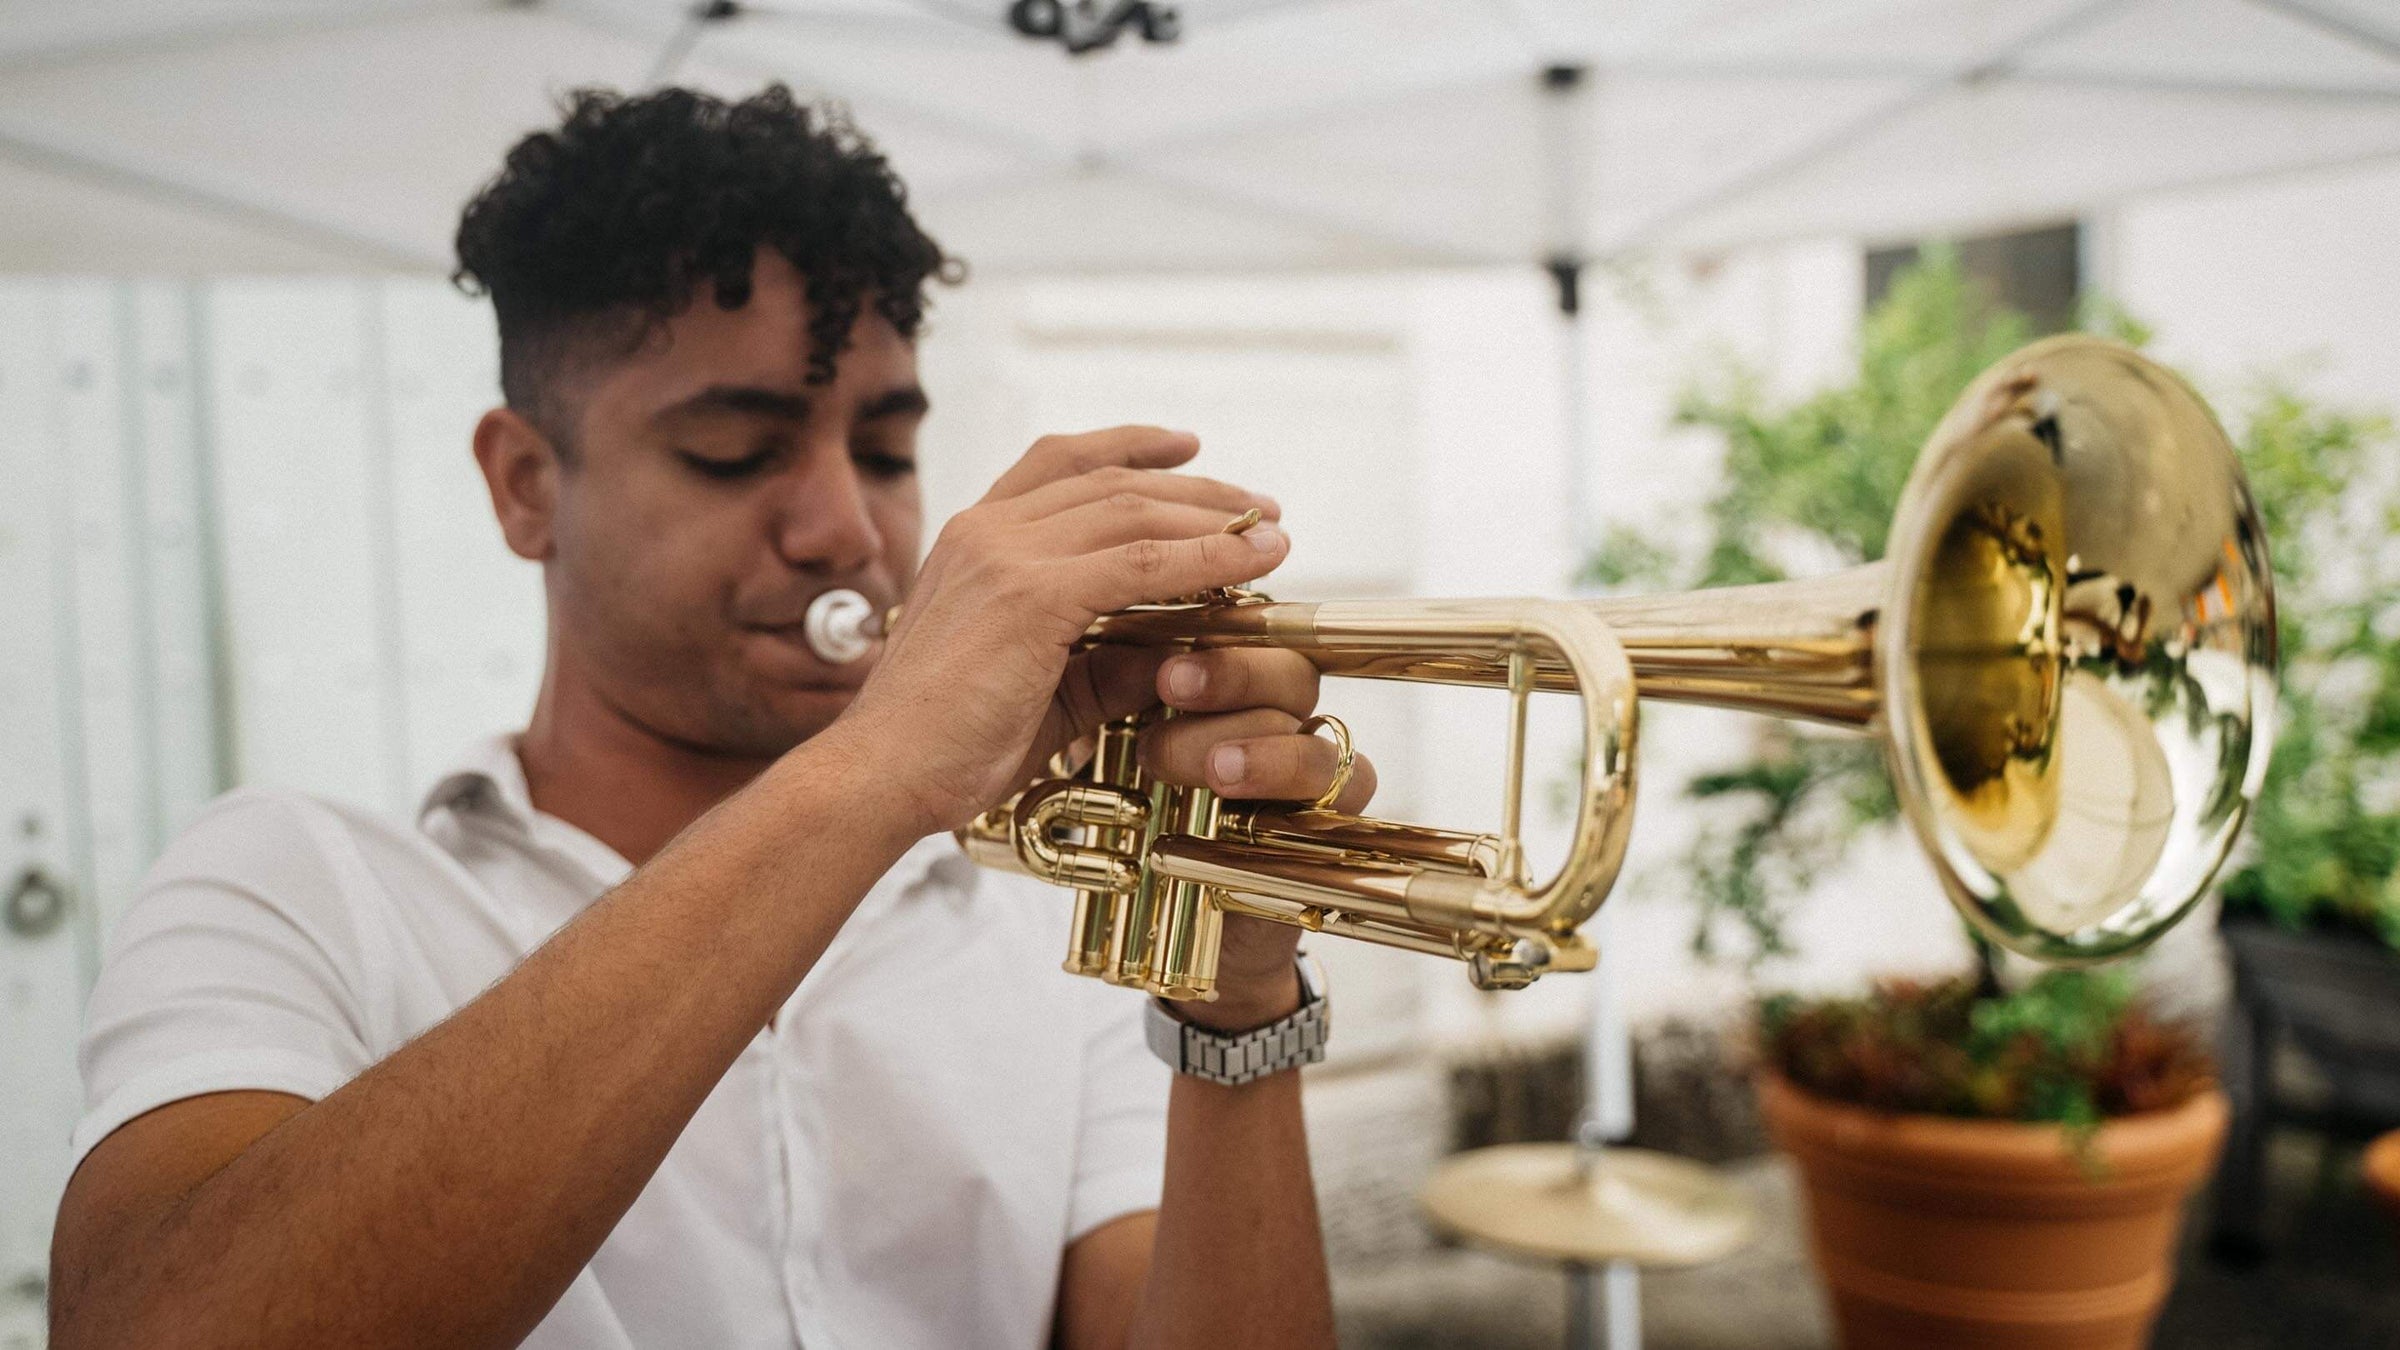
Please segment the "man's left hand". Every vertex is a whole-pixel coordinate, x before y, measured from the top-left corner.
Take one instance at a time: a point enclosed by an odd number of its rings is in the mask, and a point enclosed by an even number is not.
[[[1215,649],[1175,655],[1158,667],[1155,688],[1160,701],[1182,715],[1145,727],[1139,742],[1141,763],[1155,777],[1184,786],[1205,787],[1228,799],[1312,802],[1334,782],[1338,751],[1328,738],[1298,732],[1299,724],[1316,709],[1320,672],[1300,653],[1270,649]],[[1196,1024],[1233,1032],[1274,1021],[1297,1008],[1300,994],[1294,959],[1301,929],[1237,914],[1226,915],[1216,1001],[1181,1003],[1177,1011]],[[1374,794],[1377,779],[1372,763],[1362,753],[1331,809],[1347,813],[1361,812]]]

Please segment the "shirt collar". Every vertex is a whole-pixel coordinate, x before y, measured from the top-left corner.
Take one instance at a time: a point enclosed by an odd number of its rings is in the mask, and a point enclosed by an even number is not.
[[[579,855],[611,886],[631,872],[632,866],[605,844],[567,822],[537,811],[531,800],[514,733],[488,737],[471,745],[427,793],[417,812],[420,826],[435,812],[447,811],[498,823],[531,842],[548,844]],[[883,884],[899,886],[902,891],[929,891],[962,904],[972,895],[978,869],[949,834],[934,834],[916,842],[885,875]]]
[[[512,735],[496,735],[473,743],[425,795],[418,812],[419,821],[442,809],[481,813],[528,831],[536,815]]]

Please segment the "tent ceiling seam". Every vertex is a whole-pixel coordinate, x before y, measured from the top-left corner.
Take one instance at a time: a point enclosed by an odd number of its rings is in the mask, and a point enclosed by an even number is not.
[[[361,12],[300,18],[244,19],[163,25],[62,46],[40,47],[0,57],[0,74],[13,76],[65,69],[88,63],[201,51],[256,39],[356,30],[438,14],[479,12],[483,7],[457,0],[406,0],[370,6]]]
[[[2253,4],[2324,31],[2388,60],[2400,62],[2400,36],[2380,29],[2349,15],[2332,12],[2311,0],[2250,0]]]
[[[1072,166],[1073,154],[1043,138],[1028,134],[1005,135],[991,127],[911,100],[872,90],[862,90],[827,80],[809,69],[744,52],[728,52],[725,43],[712,44],[705,63],[738,75],[804,85],[804,93],[915,121],[924,126],[1016,158],[1034,168]],[[590,30],[623,40],[648,42],[658,40],[658,33],[636,33],[620,19],[583,3],[550,5],[546,11]]]
[[[448,272],[449,260],[406,244],[222,189],[185,181],[148,167],[121,162],[78,148],[59,144],[14,128],[0,126],[0,157],[55,174],[81,178],[124,193],[197,208],[220,218],[264,228],[298,242],[370,257],[382,265],[414,272]]]
[[[1088,163],[1067,166],[1029,180],[1015,175],[992,175],[969,182],[926,189],[923,199],[937,205],[971,200],[984,194],[1031,187],[1075,176],[1112,176],[1130,182],[1143,182],[1208,205],[1259,214],[1319,235],[1370,241],[1438,266],[1469,266],[1504,261],[1464,252],[1450,245],[1408,236],[1388,227],[1331,216],[1161,170],[1111,161],[1097,171]],[[1024,269],[1037,274],[1045,269]]]
[[[1972,212],[1891,229],[1851,227],[1836,231],[1808,225],[1784,231],[1744,232],[1737,239],[1740,247],[1772,246],[1839,233],[1868,250],[1920,242],[1930,237],[2008,233],[2057,225],[2064,220],[2124,208],[2152,198],[2193,191],[2211,191],[2329,171],[2400,162],[2400,143],[2388,148],[2230,171],[2210,177],[2179,178],[2170,183],[2087,193],[2045,209]],[[1628,261],[1625,254],[1602,260],[1610,266]]]
[[[1367,97],[1335,100],[1100,146],[1103,158],[1185,152],[1283,133],[1326,117],[1358,113],[1501,83],[1505,76],[1483,72],[1379,92]],[[2400,86],[2291,84],[2194,79],[2085,68],[2032,69],[2017,67],[1986,76],[1987,82],[2125,90],[2130,92],[2369,102],[2400,101]],[[1725,79],[1777,78],[1847,80],[1915,78],[1948,86],[1962,78],[1958,68],[1917,65],[1775,65],[1646,59],[1593,63],[1595,77]]]
[[[1411,236],[1386,226],[1368,224],[1236,191],[1220,184],[1201,182],[1160,170],[1122,167],[1116,171],[1126,177],[1143,180],[1199,200],[1229,204],[1318,232],[1376,242],[1414,254],[1431,264],[1457,266],[1487,261],[1449,245]]]
[[[1108,158],[1183,152],[1265,135],[1284,134],[1327,117],[1356,114],[1522,79],[1530,89],[1534,71],[1510,69],[1504,71],[1486,70],[1353,97],[1335,99],[1149,136],[1122,140],[1101,149]]]
[[[1649,55],[1596,60],[1593,67],[1597,73],[1640,79],[1813,80],[1840,81],[1956,79],[1958,68],[1922,62],[1886,61],[1753,61]],[[2156,74],[2138,70],[2072,65],[2031,66],[2020,64],[1984,76],[1988,81],[2121,87],[2146,92],[2279,95],[2300,98],[2365,99],[2400,98],[2400,84],[2320,84],[2231,80]]]
[[[947,0],[903,0],[909,7],[946,23],[998,41],[1008,41],[1012,35],[995,20]]]
[[[1777,159],[1726,179],[1654,215],[1632,228],[1613,246],[1601,251],[1608,256],[1626,255],[1650,246],[1662,235],[1694,217],[1731,204],[1855,144],[1955,90],[2005,75],[2009,67],[2036,49],[2094,23],[2109,12],[2124,7],[2131,0],[2091,0],[2044,25],[1854,118]]]

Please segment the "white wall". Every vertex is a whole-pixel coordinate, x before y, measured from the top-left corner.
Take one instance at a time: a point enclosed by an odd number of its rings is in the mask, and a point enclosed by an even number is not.
[[[2400,162],[2383,163],[2152,197],[2120,210],[2101,232],[2096,255],[2100,286],[2158,332],[2156,353],[2187,370],[2220,402],[2238,404],[2242,387],[2264,371],[2287,376],[2322,397],[2400,410]]]
[[[212,795],[235,782],[278,782],[397,810],[466,738],[516,725],[529,706],[542,643],[536,573],[501,550],[466,450],[465,432],[493,389],[491,332],[483,310],[433,283],[336,281],[218,283],[0,280],[0,897],[37,875],[71,898],[65,921],[48,933],[0,929],[0,1283],[0,1347],[39,1344],[49,1227],[79,1096],[72,1057],[85,987],[107,929],[159,847]]]
[[[468,451],[468,431],[496,391],[496,346],[485,309],[437,282],[281,280],[219,283],[206,291],[215,492],[221,507],[228,695],[234,781],[282,783],[395,811],[406,810],[468,740],[519,725],[530,707],[543,649],[538,570],[505,552]]]
[[[48,928],[0,923],[0,1280],[0,1345],[38,1344],[51,1203],[64,1179],[64,1132],[78,1110],[73,1050],[83,994],[105,927],[158,847],[217,787],[221,745],[216,735],[200,450],[190,291],[170,284],[0,280],[0,896],[40,886],[65,899],[62,919]]]

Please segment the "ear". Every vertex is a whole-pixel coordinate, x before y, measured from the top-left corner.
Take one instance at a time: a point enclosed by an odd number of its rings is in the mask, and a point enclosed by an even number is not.
[[[509,548],[521,558],[545,562],[553,552],[553,523],[562,465],[554,445],[531,422],[510,408],[500,407],[485,412],[473,433],[473,451],[484,477],[495,514]]]

